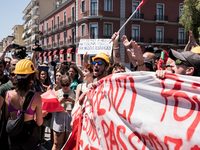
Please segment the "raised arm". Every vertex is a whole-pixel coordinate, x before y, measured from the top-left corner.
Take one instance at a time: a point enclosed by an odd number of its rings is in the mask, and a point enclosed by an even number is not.
[[[10,46],[12,44],[8,44],[3,51],[0,57],[3,57],[4,58],[7,52],[11,49]]]
[[[120,52],[119,41],[118,43],[119,39],[119,33],[115,32],[112,37],[113,45],[113,61],[116,62],[121,62],[121,57]]]

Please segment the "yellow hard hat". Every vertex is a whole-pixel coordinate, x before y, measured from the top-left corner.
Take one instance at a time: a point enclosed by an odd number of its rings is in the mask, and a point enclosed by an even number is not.
[[[36,68],[35,68],[33,63],[31,63],[33,62],[27,59],[23,59],[21,60],[16,64],[14,72],[16,74],[31,74],[35,72],[36,72]]]
[[[94,61],[94,60],[99,58],[105,60],[108,64],[109,66],[110,64],[109,56],[106,54],[102,52],[98,53],[95,57],[92,57],[92,61]]]
[[[190,51],[196,53],[200,55],[200,46],[197,46],[195,47]]]

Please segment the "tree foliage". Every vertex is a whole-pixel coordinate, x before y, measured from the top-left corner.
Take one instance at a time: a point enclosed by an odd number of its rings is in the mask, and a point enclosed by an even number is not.
[[[200,38],[199,37],[200,29],[200,0],[184,0],[184,2],[180,20],[181,25],[183,25],[184,26],[186,31],[192,30],[190,31],[192,31],[195,38],[196,39]]]

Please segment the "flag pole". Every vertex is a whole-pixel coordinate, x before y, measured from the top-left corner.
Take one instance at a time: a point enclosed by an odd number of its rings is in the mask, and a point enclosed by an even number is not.
[[[142,5],[148,0],[142,0],[142,1],[138,6],[134,12],[132,14],[127,20],[121,27],[117,32],[118,34],[128,22],[133,16],[137,11],[138,9],[142,7]],[[111,41],[109,43],[113,42],[112,41],[112,38]]]

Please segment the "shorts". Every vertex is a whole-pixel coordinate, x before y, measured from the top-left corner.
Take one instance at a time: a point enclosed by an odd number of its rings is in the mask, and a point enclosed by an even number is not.
[[[68,132],[66,131],[71,132],[72,130],[72,129],[70,125],[72,118],[71,113],[62,113],[59,112],[55,113],[53,121],[53,130],[57,132],[66,132],[64,131]]]

